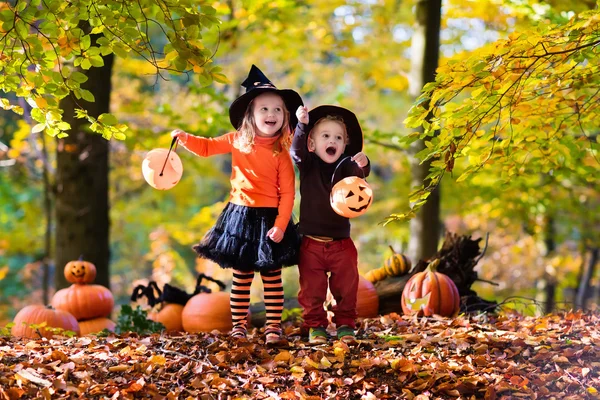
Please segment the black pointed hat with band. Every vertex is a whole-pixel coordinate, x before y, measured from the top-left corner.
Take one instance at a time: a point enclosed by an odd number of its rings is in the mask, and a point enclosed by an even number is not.
[[[330,105],[323,105],[315,108],[309,112],[309,124],[307,128],[307,132],[310,132],[318,121],[327,116],[334,116],[339,118],[344,122],[348,136],[349,142],[346,147],[344,154],[352,156],[363,150],[363,134],[358,120],[355,114],[349,110],[338,106]]]
[[[277,89],[274,84],[270,81],[258,67],[253,64],[247,78],[241,85],[246,88],[246,93],[234,100],[229,109],[230,120],[234,128],[237,129],[241,126],[245,113],[251,101],[259,95],[266,92],[273,92],[281,96],[288,110],[290,117],[290,128],[293,133],[297,123],[297,119],[295,115],[298,107],[303,105],[303,101],[298,93],[290,89]]]

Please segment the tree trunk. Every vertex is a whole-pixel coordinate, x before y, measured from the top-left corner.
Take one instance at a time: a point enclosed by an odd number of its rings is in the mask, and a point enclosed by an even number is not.
[[[420,95],[423,86],[427,83],[435,80],[435,74],[438,64],[439,54],[441,10],[441,0],[418,0],[416,7],[416,17],[415,32],[412,37],[411,54],[411,67],[409,89],[411,96],[415,99]],[[426,259],[436,253],[440,234],[440,190],[439,185],[433,191],[426,202],[410,222],[410,239],[407,253],[415,265],[418,260]],[[424,179],[429,173],[431,161],[421,163],[413,156],[425,147],[423,140],[417,140],[411,148],[412,159],[411,164],[412,187],[417,187],[429,184]]]
[[[543,310],[543,314],[549,314],[554,310],[555,306],[556,284],[556,275],[548,268],[544,267],[542,274],[536,285],[538,293],[536,295],[536,300],[540,303],[544,305]],[[544,237],[545,251],[544,258],[548,263],[556,248],[555,235],[556,237],[555,220],[553,215],[546,215],[544,230]]]
[[[589,296],[588,290],[590,286],[590,282],[594,274],[596,263],[597,265],[600,248],[593,248],[590,253],[590,257],[589,261],[581,278],[577,292],[575,308],[578,309],[585,309],[586,307]]]
[[[594,286],[594,291],[592,297],[592,299],[593,303],[599,306],[600,306],[600,277],[597,281],[595,288]]]
[[[72,128],[68,137],[58,140],[57,147],[56,200],[55,210],[56,218],[56,228],[55,277],[56,289],[65,288],[68,284],[63,275],[63,266],[70,261],[82,258],[95,264],[97,271],[96,283],[109,287],[109,205],[108,200],[109,142],[100,135],[88,131],[88,124],[86,120],[74,118],[74,108],[85,108],[93,118],[109,111],[113,54],[104,57],[104,66],[81,72],[90,78],[81,87],[93,92],[95,103],[89,103],[81,99],[77,100],[70,96],[63,99],[60,106],[64,111],[63,120],[71,124]]]
[[[42,298],[43,304],[50,304],[50,272],[52,241],[53,217],[52,202],[51,195],[52,187],[50,183],[48,162],[48,150],[46,144],[45,132],[40,133],[42,144],[42,152],[43,158],[42,163],[42,170],[44,186],[44,212],[46,223],[44,238],[44,256],[42,260]]]

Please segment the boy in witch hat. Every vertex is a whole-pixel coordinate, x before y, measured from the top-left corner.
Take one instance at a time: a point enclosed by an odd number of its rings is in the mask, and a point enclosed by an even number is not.
[[[357,265],[357,250],[350,236],[350,224],[349,219],[337,214],[330,205],[330,192],[334,183],[348,176],[368,176],[370,172],[369,158],[362,152],[363,140],[361,127],[354,113],[344,108],[331,105],[322,105],[308,112],[305,106],[298,107],[296,114],[298,120],[290,152],[300,174],[300,216],[299,231],[302,237],[299,259],[300,289],[298,299],[303,309],[304,327],[309,329],[309,342],[313,344],[326,344],[328,319],[323,304],[326,299],[328,286],[337,303],[333,322],[337,325],[337,339],[349,344],[356,344],[355,335],[356,306],[359,277]]]

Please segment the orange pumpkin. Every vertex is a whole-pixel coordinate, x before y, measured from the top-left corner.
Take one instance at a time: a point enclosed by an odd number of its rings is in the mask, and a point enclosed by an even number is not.
[[[361,215],[366,212],[372,203],[373,197],[373,191],[367,182],[363,179],[356,176],[351,176],[343,179],[336,183],[333,187],[330,196],[330,202],[331,206],[336,213],[347,218],[353,218]]]
[[[170,189],[176,185],[182,177],[183,167],[180,157],[175,152],[162,148],[149,151],[142,163],[142,169],[143,175],[148,184],[154,188],[160,190],[166,190]]]
[[[372,283],[375,283],[379,281],[384,280],[387,276],[387,275],[383,266],[379,268],[368,271],[364,276],[365,278],[366,279]]]
[[[206,279],[215,282],[220,286],[222,291],[226,286],[221,282],[200,273],[196,283],[195,295],[188,300],[182,312],[182,321],[183,329],[187,332],[193,333],[200,332],[209,332],[214,330],[218,330],[222,332],[228,332],[233,328],[232,321],[232,316],[230,306],[230,297],[229,293],[223,292],[212,293],[211,290],[201,285],[202,279]]]
[[[82,321],[79,321],[80,333],[82,336],[86,335],[100,332],[106,329],[111,332],[114,332],[116,325],[113,321],[105,317],[101,317]]]
[[[183,331],[182,314],[184,307],[183,305],[171,303],[166,303],[157,311],[152,311],[148,313],[148,319],[153,321],[162,323],[167,331]]]
[[[200,293],[191,298],[185,306],[182,312],[182,321],[183,329],[187,332],[193,333],[200,332],[209,332],[214,330],[218,330],[222,332],[229,332],[233,327],[230,306],[230,297],[229,293],[221,292],[215,293]]]
[[[94,264],[90,262],[85,261],[81,260],[71,261],[66,264],[64,268],[64,275],[67,281],[71,283],[91,283],[95,281],[96,275],[96,268]]]
[[[446,275],[435,271],[440,261],[436,259],[434,262],[430,263],[425,271],[417,273],[408,280],[404,288],[401,299],[401,306],[405,314],[412,314],[416,313],[428,316],[435,314],[443,316],[454,316],[460,311],[460,298],[458,290],[453,281]]]
[[[110,290],[101,285],[89,284],[72,284],[70,287],[57,291],[53,297],[52,302],[52,306],[57,309],[66,311],[72,314],[78,320],[84,320],[109,316],[112,311],[114,304],[114,299]]]
[[[357,303],[356,308],[358,317],[365,318],[370,318],[378,316],[379,304],[379,297],[375,288],[371,282],[361,275],[359,278],[359,283],[357,291]]]
[[[38,338],[42,337],[51,338],[57,334],[45,328],[34,329],[29,325],[38,325],[44,323],[50,328],[59,328],[68,331],[75,332],[78,336],[81,330],[75,317],[66,311],[58,310],[41,305],[29,305],[19,311],[13,320],[14,324],[11,331],[12,335],[17,337]]]

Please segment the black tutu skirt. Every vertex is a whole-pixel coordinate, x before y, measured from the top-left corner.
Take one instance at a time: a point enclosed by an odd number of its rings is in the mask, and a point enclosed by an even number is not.
[[[255,271],[256,272],[276,270],[288,266],[297,265],[300,242],[300,237],[297,227],[290,218],[282,242],[276,243],[267,237],[267,232],[272,228],[278,213],[277,208],[265,207],[249,207],[228,203],[220,215],[215,225],[210,229],[201,242],[193,247],[200,257],[212,260],[223,268],[231,268],[247,272]]]

